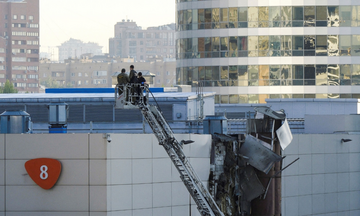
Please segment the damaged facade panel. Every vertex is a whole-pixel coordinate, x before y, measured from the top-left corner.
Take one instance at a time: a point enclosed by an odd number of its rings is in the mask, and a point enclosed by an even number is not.
[[[226,215],[239,216],[255,216],[259,215],[264,216],[281,216],[281,168],[282,164],[281,147],[286,147],[291,142],[292,136],[287,124],[286,123],[286,117],[283,110],[279,111],[274,111],[269,108],[255,109],[256,113],[255,117],[251,119],[247,119],[247,134],[227,135],[214,133],[213,138],[211,166],[209,181],[210,190],[222,212]],[[282,136],[283,143],[280,148],[279,134]],[[279,133],[278,128],[284,126]]]
[[[270,170],[276,162],[280,161],[283,158],[272,151],[263,144],[261,144],[265,141],[262,141],[256,138],[251,135],[247,135],[245,141],[241,146],[240,150],[240,154],[249,158],[247,162],[252,166],[265,173],[268,174]]]

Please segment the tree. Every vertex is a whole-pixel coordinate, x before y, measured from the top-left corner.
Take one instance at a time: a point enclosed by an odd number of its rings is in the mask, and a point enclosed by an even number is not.
[[[18,90],[14,88],[13,84],[8,80],[6,80],[4,87],[1,87],[0,89],[0,93],[18,93]]]

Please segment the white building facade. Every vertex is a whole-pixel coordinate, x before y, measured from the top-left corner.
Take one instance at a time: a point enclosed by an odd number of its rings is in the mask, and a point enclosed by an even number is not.
[[[111,143],[101,134],[0,134],[0,215],[35,216],[41,215],[78,216],[90,215],[99,216],[160,216],[200,215],[186,188],[180,179],[179,174],[166,153],[153,134],[110,134]],[[211,135],[178,134],[177,139],[191,139],[198,143],[184,146],[184,152],[188,157],[199,177],[206,184],[209,175],[210,161]],[[24,166],[28,160],[46,158],[58,160],[62,166],[60,175],[54,186],[47,190],[42,188],[33,181]],[[49,165],[49,169],[38,170],[38,175],[42,173],[45,178],[53,176]]]
[[[197,86],[199,81],[204,85],[204,91],[211,91],[216,92],[216,103],[225,104],[248,103],[265,103],[266,98],[359,98],[360,66],[360,1],[342,0],[323,0],[319,1],[307,0],[245,0],[241,1],[231,0],[194,1],[178,0],[176,5],[177,73],[177,83]]]
[[[71,38],[67,41],[66,41],[59,46],[58,45],[59,55],[59,61],[62,62],[66,59],[71,58],[80,58],[81,55],[90,53],[94,55],[102,55],[102,46],[99,46],[99,44],[92,42],[88,42],[86,43],[80,40],[79,40]]]

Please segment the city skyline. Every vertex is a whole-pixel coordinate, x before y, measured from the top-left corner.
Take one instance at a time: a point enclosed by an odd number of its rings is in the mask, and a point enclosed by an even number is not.
[[[135,0],[125,3],[118,1],[105,0],[100,2],[91,2],[83,0],[79,0],[74,2],[69,0],[58,1],[50,0],[40,0],[40,52],[51,52],[52,49],[71,38],[82,40],[84,42],[94,42],[103,47],[103,52],[109,52],[109,38],[114,37],[114,25],[124,19],[132,20],[144,29],[153,26],[157,26],[175,23],[175,1],[159,0],[149,2],[142,0]],[[160,5],[163,7],[150,7],[153,5]],[[139,8],[140,3],[143,7]],[[170,8],[165,11],[164,8]],[[84,10],[81,8],[87,8]]]

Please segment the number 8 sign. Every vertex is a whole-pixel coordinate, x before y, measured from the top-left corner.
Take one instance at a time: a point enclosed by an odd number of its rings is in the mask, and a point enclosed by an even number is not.
[[[25,164],[25,168],[27,172],[33,181],[42,188],[47,190],[53,187],[57,181],[60,175],[61,171],[61,164],[59,160],[48,158],[36,158],[38,159],[33,159],[26,162]]]

